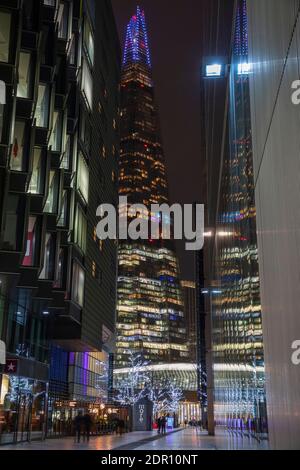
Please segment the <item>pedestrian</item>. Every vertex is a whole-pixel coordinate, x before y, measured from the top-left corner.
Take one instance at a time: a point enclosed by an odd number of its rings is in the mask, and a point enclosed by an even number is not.
[[[83,418],[82,413],[80,410],[77,416],[76,416],[74,421],[75,431],[75,439],[76,439],[78,443],[80,443],[82,427],[83,423]]]
[[[84,430],[84,437],[88,438],[87,439],[87,441],[88,443],[90,439],[90,435],[92,424],[92,419],[88,412],[86,413],[83,418]]]
[[[161,417],[158,417],[156,421],[157,425],[158,434],[162,433],[161,432],[162,417],[161,419]]]
[[[162,434],[166,434],[166,431],[167,419],[164,415],[161,419],[161,430]]]

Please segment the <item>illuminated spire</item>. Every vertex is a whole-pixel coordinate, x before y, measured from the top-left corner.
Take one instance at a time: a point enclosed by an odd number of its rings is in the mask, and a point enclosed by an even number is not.
[[[248,56],[248,26],[247,7],[246,0],[239,0],[238,2],[236,18],[235,34],[234,49],[234,54],[237,56],[241,56],[245,57]]]
[[[123,61],[124,66],[128,65],[132,63],[140,63],[147,66],[151,67],[150,53],[149,48],[148,38],[146,24],[144,11],[142,11],[138,5],[136,15],[132,16],[132,17],[127,27],[125,46]]]

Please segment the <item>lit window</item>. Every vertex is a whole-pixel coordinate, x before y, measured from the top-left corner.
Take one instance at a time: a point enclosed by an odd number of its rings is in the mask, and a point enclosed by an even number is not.
[[[41,273],[39,277],[40,279],[49,280],[54,279],[55,257],[55,238],[54,234],[50,233],[46,233],[44,248],[43,253],[44,253],[43,268]]]
[[[82,68],[82,91],[84,95],[88,105],[90,109],[92,109],[93,101],[93,82],[91,73],[88,65],[86,60],[84,58]]]
[[[75,223],[75,234],[74,241],[85,254],[86,248],[86,240],[87,226],[87,222],[84,214],[80,206],[77,206],[76,212]]]
[[[86,52],[90,60],[92,66],[94,63],[94,40],[90,24],[88,20],[86,18],[84,26],[84,44]]]
[[[40,84],[38,88],[38,97],[35,114],[36,123],[37,127],[42,127],[46,128],[48,126],[49,112],[49,89],[48,85]]]
[[[67,39],[68,37],[69,16],[69,6],[67,2],[61,2],[59,6],[57,19],[58,25],[58,37],[62,39]]]
[[[51,146],[51,150],[55,152],[60,152],[61,150],[62,142],[63,120],[63,114],[60,112],[55,111],[53,114],[53,119],[52,132],[49,144]]]
[[[26,249],[25,255],[23,261],[23,266],[34,266],[36,263],[36,256],[38,249],[38,243],[39,231],[38,220],[36,217],[30,216],[28,222]]]
[[[26,52],[21,52],[19,60],[18,77],[18,81],[17,96],[20,98],[31,98],[31,69],[32,71],[31,64],[31,54]]]
[[[58,195],[59,180],[59,176],[57,172],[53,171],[50,171],[49,178],[48,196],[46,202],[44,209],[45,214],[46,213],[56,213],[57,209]]]
[[[78,304],[79,306],[83,307],[84,303],[84,295],[85,277],[85,273],[82,267],[76,262],[74,262],[73,267],[72,291],[72,300]]]
[[[42,152],[40,148],[34,148],[33,163],[32,170],[32,174],[31,178],[28,192],[32,194],[42,194],[43,190],[43,171]]]
[[[78,161],[77,176],[77,188],[86,203],[88,202],[89,188],[89,170],[82,153],[79,153]]]
[[[222,73],[222,65],[220,64],[213,64],[211,65],[207,65],[206,68],[206,76],[209,77],[220,77]]]
[[[15,121],[12,150],[10,162],[10,168],[15,171],[24,171],[24,141],[26,136],[25,133],[25,123],[21,121]]]
[[[4,12],[0,11],[0,62],[6,62],[6,64],[9,60],[9,50],[10,41],[11,19],[11,14],[9,13]]]

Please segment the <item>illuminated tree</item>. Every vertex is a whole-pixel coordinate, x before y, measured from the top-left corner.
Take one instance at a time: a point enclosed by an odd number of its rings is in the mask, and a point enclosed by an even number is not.
[[[128,371],[126,375],[120,379],[117,389],[118,393],[116,397],[116,401],[123,405],[128,405],[132,406],[147,395],[148,393],[146,386],[149,382],[149,376],[147,373],[147,369],[148,363],[143,360],[141,355],[130,351],[129,354],[129,362]]]

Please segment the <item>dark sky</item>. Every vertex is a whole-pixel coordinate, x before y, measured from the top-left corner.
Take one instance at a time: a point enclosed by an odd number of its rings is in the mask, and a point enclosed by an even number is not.
[[[169,185],[171,202],[186,203],[191,203],[199,200],[201,192],[200,183],[201,164],[200,139],[200,116],[201,45],[202,41],[201,24],[204,4],[203,0],[139,0],[112,0],[119,30],[122,49],[124,44],[126,26],[131,16],[135,13],[137,4],[145,10],[152,60],[156,100],[160,114],[163,144],[168,166]],[[178,250],[183,278],[193,279],[194,257],[186,252],[180,243]]]

